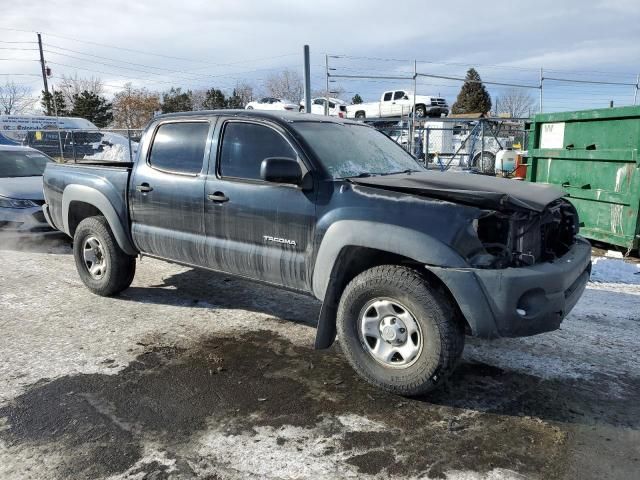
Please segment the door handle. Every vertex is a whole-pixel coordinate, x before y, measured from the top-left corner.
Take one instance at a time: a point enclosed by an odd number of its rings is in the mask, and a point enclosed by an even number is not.
[[[150,192],[154,189],[147,183],[143,183],[141,184],[136,186],[136,190],[144,193]]]
[[[212,201],[216,203],[223,203],[229,201],[229,197],[228,197],[222,192],[215,192],[212,194],[208,194],[207,197],[210,201]]]

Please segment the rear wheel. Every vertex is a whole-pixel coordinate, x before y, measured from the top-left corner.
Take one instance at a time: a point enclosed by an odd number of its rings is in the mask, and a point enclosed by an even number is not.
[[[484,151],[475,155],[472,163],[472,167],[478,169],[481,173],[490,174],[495,174],[495,156],[492,152]]]
[[[360,274],[346,287],[339,305],[337,317],[337,329],[342,349],[353,368],[368,382],[384,390],[405,395],[416,395],[428,392],[443,382],[453,370],[462,352],[464,343],[464,331],[453,307],[445,296],[434,290],[418,272],[410,268],[392,265],[386,265],[373,268]]]
[[[246,109],[248,110],[252,110],[255,108],[252,106],[247,106]]]
[[[366,117],[366,116],[365,112],[358,112],[355,114],[355,118],[358,119],[365,119]]]
[[[74,236],[73,252],[77,270],[81,279],[87,288],[97,295],[106,296],[114,295],[127,288],[131,283],[135,274],[135,257],[130,256],[120,249],[105,218],[101,216],[94,216],[82,220],[76,229]]]
[[[415,110],[415,114],[417,118],[425,118],[426,116],[426,110],[425,106],[421,105],[417,105]]]

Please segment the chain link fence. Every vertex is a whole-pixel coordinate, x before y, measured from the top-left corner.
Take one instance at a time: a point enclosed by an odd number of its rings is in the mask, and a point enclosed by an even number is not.
[[[77,162],[75,163],[100,161],[111,162],[131,162],[135,157],[143,129],[42,129],[40,130],[3,130],[3,135],[15,142],[41,151],[60,163]]]
[[[459,119],[445,118],[418,120],[412,130],[410,118],[392,123],[381,122],[373,125],[399,144],[418,159],[428,168],[443,170],[471,170],[479,173],[500,175],[509,177],[516,174],[515,156],[524,156],[528,139],[523,119]],[[409,140],[413,129],[413,141]]]

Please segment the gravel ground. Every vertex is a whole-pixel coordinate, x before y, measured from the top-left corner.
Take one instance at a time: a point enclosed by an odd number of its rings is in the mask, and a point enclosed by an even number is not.
[[[321,352],[311,349],[319,304],[308,298],[226,277],[143,258],[132,287],[116,298],[98,298],[82,287],[67,243],[61,236],[27,241],[0,240],[0,479],[154,479],[325,478],[572,479],[638,479],[640,455],[640,274],[608,275],[619,270],[620,260],[601,259],[595,266],[596,279],[559,331],[530,338],[487,341],[468,339],[462,363],[444,389],[424,398],[407,399],[380,392],[355,377],[337,347]]]

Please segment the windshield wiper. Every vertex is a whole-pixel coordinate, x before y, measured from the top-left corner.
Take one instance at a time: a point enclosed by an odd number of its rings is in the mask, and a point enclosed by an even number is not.
[[[391,172],[380,174],[383,175],[388,175],[405,174],[409,174],[415,172],[419,172],[419,170],[411,169],[406,169],[406,170],[395,172]]]

